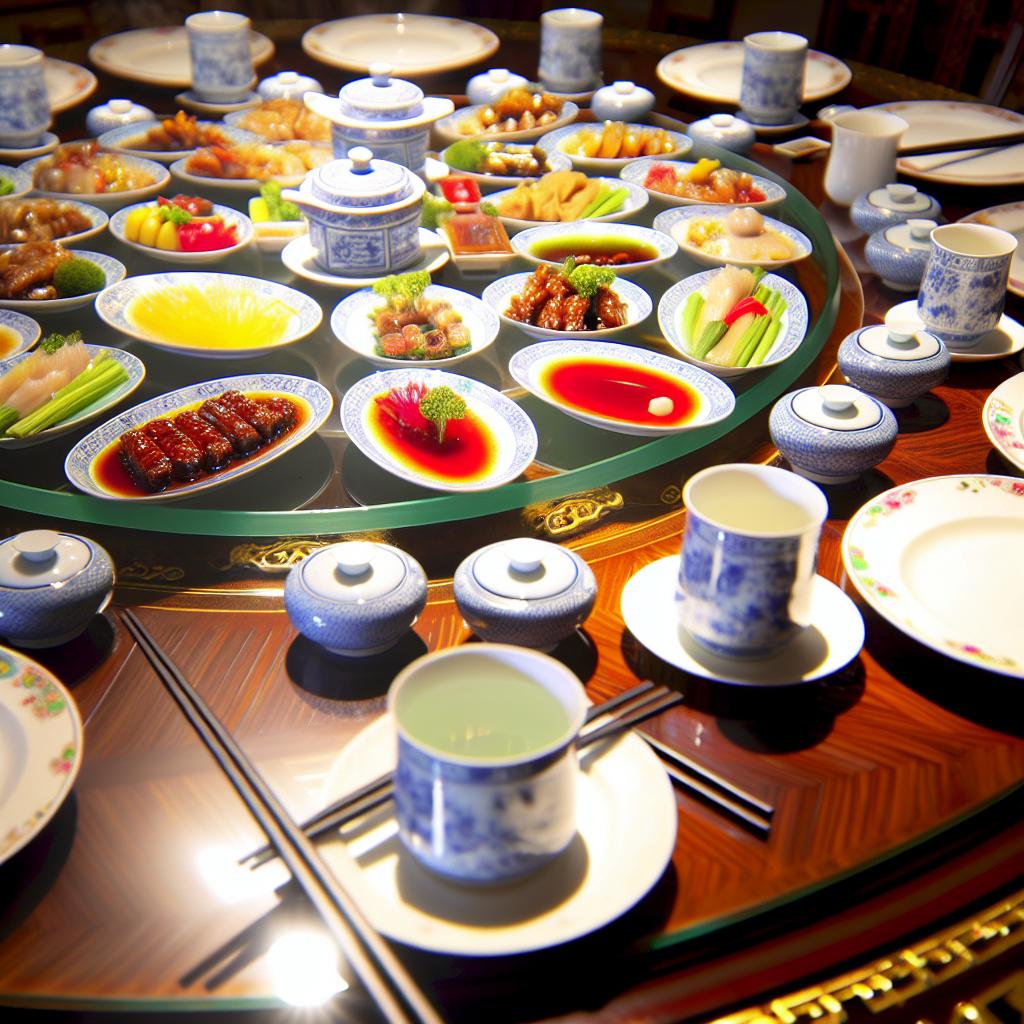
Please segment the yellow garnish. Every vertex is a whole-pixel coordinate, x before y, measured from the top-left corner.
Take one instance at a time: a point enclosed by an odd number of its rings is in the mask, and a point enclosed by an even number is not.
[[[704,158],[698,159],[698,161],[687,175],[687,180],[695,184],[706,184],[709,180],[711,173],[719,168],[721,161]]]

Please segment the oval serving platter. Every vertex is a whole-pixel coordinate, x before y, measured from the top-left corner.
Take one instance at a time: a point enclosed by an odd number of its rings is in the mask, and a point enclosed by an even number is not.
[[[0,298],[0,306],[28,313],[37,313],[42,314],[64,312],[91,304],[98,295],[102,295],[104,291],[95,291],[86,294],[48,299],[10,299]],[[126,274],[126,267],[118,260],[105,254],[82,250],[74,250],[74,255],[85,258],[95,263],[103,270],[106,281],[106,290],[122,282]]]
[[[85,202],[67,199],[61,201],[63,205],[72,207],[79,213],[89,220],[89,226],[73,233],[51,239],[66,247],[71,247],[100,233],[107,227],[109,218],[107,213],[97,207]],[[47,203],[51,201],[40,196],[22,197],[19,202],[22,207],[30,209],[37,203]],[[15,241],[6,242],[0,237],[0,244],[6,245],[23,244]],[[0,207],[8,197],[0,201]]]
[[[91,205],[109,210],[143,200],[156,194],[166,187],[170,179],[170,173],[165,166],[151,159],[116,154],[127,166],[151,176],[150,183],[139,188],[97,193],[71,193],[55,192],[34,188],[32,194],[38,196],[61,200],[83,201],[87,199]],[[25,161],[18,168],[30,175],[34,181],[35,170],[43,162],[51,158],[47,155]]]
[[[101,147],[107,150],[164,164],[170,164],[195,152],[195,147],[176,150],[164,150],[140,148],[131,143],[143,141],[147,132],[161,127],[162,121],[156,120],[148,120],[123,125],[109,130],[98,136],[97,140]],[[230,145],[264,142],[261,137],[249,131],[226,124],[208,121],[199,121],[199,126],[218,129]]]
[[[78,490],[92,496],[119,501],[164,501],[175,500],[231,482],[272,462],[316,432],[332,411],[333,399],[327,388],[315,381],[294,375],[264,373],[221,378],[187,386],[140,404],[119,414],[98,427],[76,444],[65,459],[65,475]],[[170,491],[125,496],[105,487],[95,474],[97,462],[106,449],[117,441],[122,433],[157,418],[170,417],[232,389],[245,393],[282,394],[305,405],[305,415],[302,422],[289,433],[251,455],[199,480],[174,486]]]
[[[703,205],[724,207],[745,206],[763,210],[777,205],[785,200],[786,192],[782,186],[768,179],[755,174],[750,175],[754,185],[766,198],[755,202],[727,203],[716,204],[710,199],[694,199],[665,193],[646,186],[645,182],[652,167],[657,164],[670,163],[675,171],[688,173],[697,165],[689,162],[681,162],[659,157],[657,158],[640,158],[626,163],[619,172],[620,179],[645,189],[653,202],[675,206],[688,206]]]
[[[595,124],[582,125],[572,124],[549,132],[538,140],[537,145],[549,153],[553,153],[566,157],[571,161],[573,168],[591,174],[615,173],[631,163],[644,157],[636,154],[624,157],[610,157],[588,156],[572,152],[567,148],[575,137],[581,133],[602,131],[603,125],[599,122]],[[689,152],[693,145],[693,139],[680,132],[661,129],[673,145],[672,149],[650,160],[675,161]],[[639,131],[653,131],[653,126],[629,123],[625,127]]]
[[[541,221],[516,218],[499,213],[499,218],[506,226],[510,233],[548,224],[563,223],[605,223],[625,220],[638,213],[647,205],[649,198],[647,191],[640,186],[615,178],[599,177],[595,179],[610,190],[621,187],[627,188],[627,194],[619,208],[612,213],[579,221]],[[488,201],[496,206],[515,189],[505,189],[489,195]]]
[[[234,209],[218,204],[213,205],[212,216],[220,216],[227,226],[234,226],[238,240],[235,244],[222,249],[191,251],[162,249],[129,240],[125,234],[126,222],[131,213],[141,207],[154,205],[150,203],[138,203],[120,210],[111,217],[109,222],[110,232],[118,241],[139,253],[155,260],[189,266],[206,265],[220,261],[243,250],[252,242],[254,235],[253,223],[247,216]]]
[[[546,134],[574,122],[579,114],[579,107],[571,101],[565,101],[557,118],[553,121],[533,128],[504,132],[462,133],[461,123],[486,108],[483,104],[464,107],[437,121],[434,126],[434,133],[447,145],[462,139],[472,139],[482,141],[525,142],[537,141]]]

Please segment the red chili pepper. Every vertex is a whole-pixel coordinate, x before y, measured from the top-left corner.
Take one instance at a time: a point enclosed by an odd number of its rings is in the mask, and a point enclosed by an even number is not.
[[[203,252],[227,248],[237,244],[237,234],[234,226],[226,225],[219,217],[211,220],[193,221],[178,227],[178,241],[182,251],[191,252]]]
[[[477,183],[469,178],[458,176],[448,176],[440,181],[441,190],[445,199],[454,204],[472,204],[479,203],[482,197]]]
[[[739,301],[724,317],[722,322],[727,326],[729,326],[741,317],[748,314],[761,315],[769,315],[768,311],[762,303],[752,296],[747,296]]]

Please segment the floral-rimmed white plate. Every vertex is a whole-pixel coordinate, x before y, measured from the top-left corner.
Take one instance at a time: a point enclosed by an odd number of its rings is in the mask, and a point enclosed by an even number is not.
[[[121,364],[127,372],[127,379],[115,388],[103,395],[75,414],[32,436],[22,439],[10,436],[0,437],[0,450],[31,447],[57,438],[96,418],[129,397],[139,387],[146,375],[145,366],[139,358],[125,350],[90,344],[86,348],[92,358],[104,353]],[[32,353],[27,353],[2,365],[3,373],[12,368]]]
[[[44,56],[43,67],[45,85],[52,114],[56,114],[68,109],[84,101],[96,90],[98,83],[96,76],[88,69],[72,62]]]
[[[147,120],[119,126],[100,135],[97,140],[101,147],[108,150],[165,164],[170,164],[189,155],[195,151],[195,147],[181,150],[158,150],[145,148],[132,144],[143,142],[148,131],[160,128],[162,120]],[[230,145],[237,145],[264,141],[261,137],[251,132],[225,124],[206,121],[199,121],[201,127],[218,129]]]
[[[549,243],[560,238],[567,242],[589,240],[592,244],[601,241],[620,239],[646,245],[656,250],[656,256],[650,259],[629,263],[615,264],[614,271],[620,276],[636,273],[650,268],[676,255],[678,247],[674,240],[662,232],[632,224],[602,222],[597,224],[580,221],[576,222],[546,224],[518,232],[511,239],[511,244],[516,253],[535,264],[547,263],[552,266],[561,266],[563,261],[547,259],[535,253],[533,248],[539,244]]]
[[[32,318],[18,311],[0,308],[0,326],[13,333],[17,341],[9,341],[10,348],[1,350],[0,359],[0,373],[6,372],[13,363],[14,358],[32,349],[41,336],[41,326]]]
[[[137,173],[149,175],[150,183],[139,188],[97,193],[89,193],[87,197],[91,205],[108,210],[140,201],[154,195],[166,187],[170,179],[170,175],[166,167],[154,160],[118,154],[117,159]],[[59,200],[81,201],[85,194],[55,192],[34,188],[32,194]],[[42,162],[50,160],[52,156],[48,155],[27,160],[18,167],[34,178],[35,171]]]
[[[780,319],[780,327],[775,342],[763,361],[755,366],[720,366],[694,357],[682,335],[682,311],[689,296],[695,291],[704,292],[710,279],[719,270],[709,270],[688,277],[671,286],[663,295],[658,307],[659,326],[663,335],[686,362],[693,364],[720,378],[740,376],[778,364],[795,352],[806,334],[808,323],[808,307],[802,292],[791,282],[774,274],[765,275],[760,283],[778,292],[786,302],[786,309]]]
[[[0,749],[5,753],[0,759],[0,864],[20,850],[46,826],[71,791],[82,763],[83,728],[77,708],[71,695],[47,669],[19,652],[0,646]]]
[[[647,191],[640,186],[615,178],[596,178],[599,182],[611,190],[622,187],[626,188],[627,193],[620,207],[613,212],[602,216],[588,218],[583,221],[545,221],[527,220],[505,215],[499,213],[499,217],[506,226],[510,233],[547,224],[607,223],[626,220],[632,217],[645,207],[649,200]],[[500,202],[515,189],[506,189],[491,194],[487,199],[500,209]]]
[[[263,373],[215,379],[181,388],[135,406],[113,417],[80,440],[69,453],[65,461],[65,473],[69,481],[82,492],[103,499],[135,502],[176,500],[234,481],[259,469],[285,454],[317,431],[330,414],[333,404],[331,393],[316,381],[294,375]],[[280,394],[299,404],[303,410],[300,422],[288,433],[243,459],[229,463],[226,468],[188,483],[177,485],[165,492],[126,495],[110,488],[96,471],[102,454],[126,432],[156,418],[170,418],[228,390],[251,394]]]
[[[373,311],[386,307],[385,301],[371,289],[363,289],[341,300],[332,313],[330,323],[333,333],[351,351],[377,366],[385,368],[446,367],[462,361],[483,351],[494,341],[500,328],[500,322],[493,310],[477,297],[460,290],[438,285],[430,285],[423,293],[424,300],[447,301],[460,315],[469,332],[470,345],[462,351],[446,358],[417,360],[387,357],[377,354],[373,317]]]
[[[10,299],[0,298],[0,306],[16,310],[41,314],[63,312],[82,307],[93,302],[101,292],[91,292],[86,294],[52,299]],[[105,254],[82,250],[74,250],[74,256],[85,258],[97,264],[104,273],[107,289],[125,279],[126,269],[121,262]]]
[[[409,482],[440,491],[463,492],[488,490],[515,479],[533,462],[539,440],[533,422],[518,405],[499,392],[475,380],[441,370],[411,368],[379,371],[361,379],[348,389],[341,403],[341,427],[359,450],[385,470]],[[477,473],[458,476],[451,472],[446,473],[429,462],[401,449],[377,427],[374,405],[377,396],[412,382],[422,383],[429,388],[448,386],[465,400],[468,410],[483,428],[484,442],[490,449],[488,461]],[[460,452],[453,446],[450,450],[453,460]]]
[[[463,133],[463,127],[485,108],[483,104],[464,107],[437,121],[434,126],[434,134],[447,145],[462,139],[473,139],[482,141],[525,142],[535,142],[547,133],[574,122],[579,114],[579,107],[571,101],[564,101],[557,118],[541,126],[513,131],[468,133]]]
[[[1020,598],[1020,582],[1024,575],[1024,479],[994,475],[963,476],[951,475],[924,479],[890,489],[864,505],[850,520],[842,541],[843,564],[851,580],[864,599],[888,621],[914,639],[958,661],[1004,675],[1024,678],[1024,636],[1016,625],[1014,613]]]
[[[231,208],[217,204],[213,205],[212,216],[220,216],[227,226],[234,226],[238,241],[234,245],[221,249],[201,251],[166,250],[129,240],[125,234],[125,225],[130,214],[140,207],[154,205],[147,203],[138,203],[120,210],[110,218],[110,232],[119,242],[140,253],[156,260],[190,266],[206,265],[222,261],[246,248],[254,238],[253,224],[247,216]]]
[[[615,343],[575,339],[563,341],[543,341],[515,352],[509,364],[510,375],[530,393],[567,414],[587,424],[634,436],[660,436],[698,428],[718,422],[731,414],[735,406],[735,398],[730,388],[703,370],[656,352]],[[608,397],[649,384],[647,370],[667,379],[667,387],[679,387],[682,410],[673,410],[660,417],[641,414],[641,418],[632,419],[600,411],[600,402]],[[545,372],[561,365],[573,371],[585,365],[596,368],[602,373],[597,379],[589,375],[572,402],[552,389],[545,379]]]
[[[753,174],[751,176],[753,184],[766,198],[753,202],[716,204],[704,199],[692,199],[662,192],[644,185],[648,175],[654,165],[669,162],[678,175],[691,171],[696,165],[690,162],[670,162],[663,158],[645,158],[629,161],[619,172],[621,179],[644,188],[654,202],[674,206],[714,205],[719,207],[748,206],[763,210],[779,204],[785,199],[786,191],[782,186],[766,178]]]
[[[992,444],[1003,457],[1019,469],[1024,470],[1024,373],[1019,373],[1001,384],[990,393],[983,408],[982,419],[985,431]]]
[[[513,327],[532,337],[544,339],[563,339],[582,336],[588,339],[597,340],[610,338],[635,328],[650,315],[653,305],[649,294],[641,287],[628,280],[617,278],[610,289],[618,295],[626,310],[626,323],[621,326],[580,332],[554,330],[518,321],[507,316],[506,311],[513,296],[521,294],[533,274],[521,273],[501,278],[484,288],[481,298],[501,319],[507,326]]]
[[[106,212],[88,203],[75,200],[62,200],[63,205],[72,207],[89,220],[89,226],[71,234],[52,239],[67,247],[73,246],[99,234],[107,227],[109,218]],[[30,208],[35,205],[50,201],[41,197],[22,197],[19,201],[19,206]],[[0,235],[0,245],[20,244],[12,241],[6,241],[4,237]],[[3,204],[9,197],[4,197],[0,202],[0,209]]]

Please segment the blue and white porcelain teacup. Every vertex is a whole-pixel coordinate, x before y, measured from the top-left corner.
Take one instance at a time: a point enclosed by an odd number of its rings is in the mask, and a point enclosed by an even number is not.
[[[203,100],[213,103],[230,103],[243,100],[256,82],[250,47],[250,19],[244,15],[232,12],[215,10],[196,13],[185,19],[190,48],[192,91]]]
[[[785,124],[793,121],[802,102],[805,68],[808,46],[807,39],[797,34],[779,31],[751,33],[744,38],[744,57],[741,82],[740,104],[743,114],[752,122],[762,124]]]
[[[389,690],[388,703],[398,736],[395,802],[401,840],[412,855],[426,867],[455,881],[494,884],[522,876],[549,862],[568,846],[576,832],[575,794],[577,770],[575,742],[587,709],[582,684],[568,668],[545,654],[515,646],[481,643],[434,652],[417,659],[398,674]]]
[[[602,63],[602,34],[603,16],[595,11],[572,7],[547,11],[541,15],[541,41],[538,73],[541,83],[554,92],[572,93],[588,91],[600,83]]]
[[[1010,265],[1017,243],[1015,236],[1003,230],[986,225],[956,223],[935,228],[931,233],[932,248],[925,269],[918,297],[918,313],[924,324],[952,350],[969,348],[997,326],[1004,308]]]
[[[42,51],[30,46],[3,43],[0,47],[0,146],[7,148],[27,148],[35,145],[53,121],[45,84]]]
[[[809,624],[810,603],[819,535],[828,510],[826,498],[818,486],[790,472],[772,467],[742,464],[725,464],[704,469],[688,479],[682,495],[687,512],[676,598],[681,624],[699,644],[721,655],[741,657],[757,656],[777,651]]]

